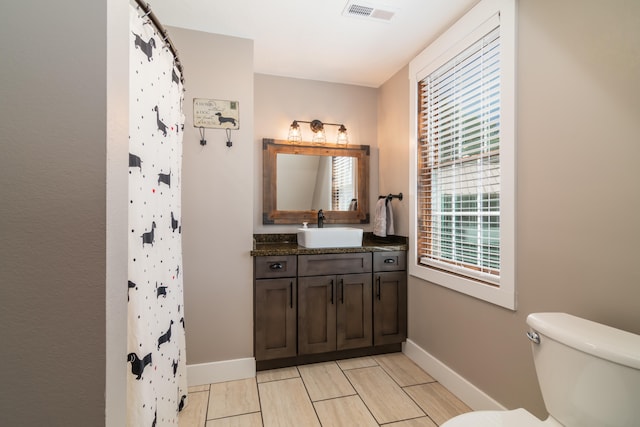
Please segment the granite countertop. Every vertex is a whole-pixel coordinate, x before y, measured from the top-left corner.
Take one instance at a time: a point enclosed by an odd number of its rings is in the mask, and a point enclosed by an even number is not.
[[[307,248],[297,245],[297,234],[254,234],[254,247],[250,254],[252,256],[291,255],[310,254],[354,253],[364,252],[405,251],[408,249],[407,237],[401,236],[389,236],[385,238],[378,237],[369,232],[363,233],[363,241],[362,246],[358,247],[336,248]]]

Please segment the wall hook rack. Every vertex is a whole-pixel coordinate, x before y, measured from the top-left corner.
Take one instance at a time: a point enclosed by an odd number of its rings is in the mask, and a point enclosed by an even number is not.
[[[203,146],[207,144],[207,142],[205,138],[205,128],[201,126],[197,129],[199,129],[200,139],[199,144]],[[226,135],[226,146],[230,148],[233,144],[231,140],[231,129],[225,129]]]

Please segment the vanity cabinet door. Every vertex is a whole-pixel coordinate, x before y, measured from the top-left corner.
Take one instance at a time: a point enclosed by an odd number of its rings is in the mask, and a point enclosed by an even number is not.
[[[357,274],[303,277],[299,278],[298,291],[298,344],[299,354],[310,354],[372,346],[373,341],[372,326],[372,279],[370,273]]]
[[[336,351],[336,282],[336,275],[326,276],[298,277],[298,354],[309,354]]]
[[[374,272],[373,331],[374,336],[373,341],[374,345],[381,345],[398,343],[402,342],[406,339],[407,329],[407,280],[405,271],[394,271],[390,272]]]
[[[255,281],[255,323],[254,344],[256,360],[264,360],[296,356],[296,305],[296,278],[280,278],[278,279],[261,279]]]
[[[370,273],[354,274],[337,276],[336,300],[337,314],[337,322],[336,337],[338,350],[368,347],[373,345],[372,324],[372,277]]]

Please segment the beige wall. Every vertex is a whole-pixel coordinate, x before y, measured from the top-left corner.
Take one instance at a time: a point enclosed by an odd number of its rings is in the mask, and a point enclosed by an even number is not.
[[[127,354],[127,333],[128,289],[121,285],[128,280],[128,215],[122,215],[128,211],[129,201],[128,195],[129,109],[129,55],[130,51],[129,4],[124,2],[109,2],[107,6],[107,88],[106,181],[107,185],[106,204],[107,227],[106,232],[106,355],[105,427],[119,427],[126,424],[126,381],[131,369],[121,355]]]
[[[254,146],[254,167],[253,176],[255,188],[253,202],[254,217],[253,224],[255,233],[294,232],[298,225],[262,225],[262,138],[287,139],[289,126],[294,119],[309,121],[315,119],[328,123],[344,123],[349,133],[350,144],[369,145],[371,149],[370,164],[370,171],[371,214],[377,197],[378,187],[377,110],[377,89],[366,87],[256,74],[255,79],[255,123]],[[327,142],[335,142],[336,126],[326,126]],[[301,124],[303,139],[310,140],[312,135],[308,124]],[[371,223],[362,227],[367,231],[371,229]]]
[[[508,408],[524,407],[541,417],[546,416],[536,379],[529,344],[524,335],[526,314],[539,311],[563,311],[640,334],[640,272],[635,265],[640,257],[638,242],[640,238],[640,170],[635,163],[640,154],[640,86],[637,81],[640,71],[640,3],[632,1],[541,1],[521,0],[518,13],[517,112],[517,311],[513,312],[414,278],[409,279],[409,338]],[[397,164],[408,164],[407,149],[393,150],[392,133],[407,134],[381,117],[380,187],[393,180]],[[409,82],[397,74],[380,89],[381,105],[405,101]],[[408,230],[408,215],[401,217],[399,229]],[[384,159],[387,151],[392,151],[400,158]],[[409,125],[401,114],[398,126]]]
[[[379,148],[380,155],[379,166],[379,176],[380,194],[394,194],[403,193],[403,201],[394,198],[392,202],[394,213],[396,235],[409,236],[409,146],[408,142],[409,138],[409,81],[408,66],[405,66],[378,89],[378,116]]]
[[[0,70],[0,261],[0,355],[0,426],[40,426],[104,425],[105,421],[106,228],[107,42],[107,2],[80,2],[63,0],[55,3],[16,2],[3,4],[0,16],[0,51],[3,55]],[[122,369],[127,368],[122,351],[120,357]]]
[[[185,71],[185,92],[184,111],[186,116],[183,146],[183,194],[182,199],[184,288],[187,365],[253,357],[253,315],[252,260],[249,254],[252,246],[253,178],[253,41],[177,28],[169,28],[170,35],[179,52]],[[225,130],[206,129],[207,146],[200,146],[198,129],[193,127],[193,97],[239,101],[240,129],[231,132],[232,147],[227,147]]]

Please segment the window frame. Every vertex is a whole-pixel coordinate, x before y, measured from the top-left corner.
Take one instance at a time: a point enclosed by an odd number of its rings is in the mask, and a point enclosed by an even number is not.
[[[482,0],[410,62],[409,68],[410,90],[410,193],[410,236],[411,240],[409,270],[409,275],[512,310],[516,310],[515,273],[515,165],[516,161],[515,116],[516,4],[515,0]],[[418,162],[419,150],[418,136],[419,108],[419,82],[463,51],[495,27],[499,21],[500,33],[501,91],[500,100],[500,177],[500,277],[495,285],[420,264],[417,247],[418,224],[417,201]]]

